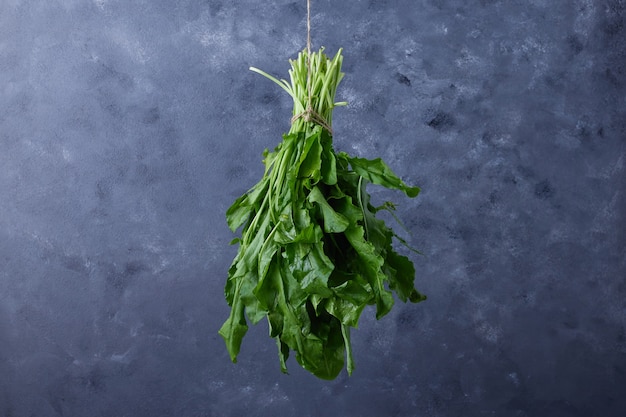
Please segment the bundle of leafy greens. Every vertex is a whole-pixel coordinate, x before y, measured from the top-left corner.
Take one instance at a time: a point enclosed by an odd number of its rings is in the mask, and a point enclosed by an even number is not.
[[[250,69],[266,76],[282,87],[293,98],[294,108],[291,128],[273,152],[264,151],[265,172],[261,180],[233,203],[226,213],[228,225],[234,233],[241,227],[241,237],[232,241],[240,246],[229,270],[224,294],[232,312],[219,331],[224,339],[232,361],[236,362],[242,340],[248,329],[246,317],[254,324],[265,318],[269,321],[270,336],[276,339],[282,372],[287,372],[286,362],[291,350],[295,351],[297,363],[321,379],[334,379],[344,367],[344,356],[348,373],[352,373],[354,365],[350,339],[350,327],[356,327],[364,306],[375,305],[377,319],[390,312],[394,301],[392,290],[401,301],[419,302],[427,298],[414,288],[414,265],[408,258],[396,252],[392,246],[392,237],[407,244],[375,215],[380,210],[393,211],[394,205],[388,202],[376,208],[372,205],[365,185],[371,183],[402,191],[411,198],[417,196],[420,188],[407,186],[381,159],[368,160],[333,151],[331,127],[333,107],[346,104],[334,102],[336,89],[343,76],[341,50],[330,60],[322,49],[309,55],[306,49],[291,61],[290,82],[279,80],[255,68]]]

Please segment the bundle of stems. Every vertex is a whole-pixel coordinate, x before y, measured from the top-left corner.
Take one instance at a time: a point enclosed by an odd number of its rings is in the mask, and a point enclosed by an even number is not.
[[[331,132],[333,107],[347,105],[346,102],[334,103],[337,88],[344,75],[341,71],[343,59],[341,48],[331,61],[324,55],[323,48],[317,53],[311,53],[309,58],[307,51],[301,51],[296,60],[290,60],[292,68],[289,72],[291,83],[284,80],[279,80],[263,71],[253,67],[249,68],[253,71],[259,73],[272,80],[286,91],[293,99],[294,103],[292,123],[290,133],[299,132],[307,128],[311,129],[316,123]]]

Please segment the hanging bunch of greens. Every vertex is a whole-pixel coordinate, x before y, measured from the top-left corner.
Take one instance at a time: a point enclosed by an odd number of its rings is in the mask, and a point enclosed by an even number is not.
[[[392,246],[392,237],[404,242],[375,214],[381,210],[393,211],[394,205],[388,202],[379,207],[372,206],[366,186],[371,183],[402,191],[409,197],[416,197],[420,188],[407,186],[381,159],[369,160],[334,152],[331,127],[333,107],[346,103],[335,103],[335,92],[343,75],[341,50],[330,60],[321,48],[318,52],[301,51],[296,60],[291,60],[290,82],[279,80],[255,68],[250,69],[266,76],[282,87],[294,100],[292,126],[274,152],[264,151],[265,172],[261,180],[231,205],[226,214],[229,227],[234,232],[241,228],[241,237],[232,241],[240,246],[229,270],[224,294],[232,312],[219,331],[225,340],[231,359],[235,362],[248,327],[246,316],[254,325],[264,318],[269,321],[270,336],[277,341],[281,370],[287,372],[286,361],[292,349],[301,366],[320,378],[333,380],[344,367],[344,356],[348,373],[354,369],[349,328],[356,327],[364,306],[375,305],[377,319],[388,313],[394,304],[393,290],[401,301],[419,302],[426,298],[414,288],[414,266],[408,258],[397,253]]]

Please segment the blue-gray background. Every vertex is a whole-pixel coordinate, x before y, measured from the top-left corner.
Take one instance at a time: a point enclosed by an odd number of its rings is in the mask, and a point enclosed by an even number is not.
[[[625,229],[626,99],[626,3],[622,0],[313,0],[313,46],[326,46],[330,54],[344,47],[346,77],[337,96],[351,104],[334,112],[335,148],[366,158],[383,157],[403,179],[424,189],[416,200],[371,189],[375,198],[393,198],[408,230],[404,236],[427,256],[414,256],[418,286],[430,299],[416,306],[398,303],[392,313],[378,322],[368,309],[353,337],[357,370],[330,383],[315,379],[290,360],[290,376],[280,374],[275,348],[264,324],[250,329],[237,365],[231,364],[217,330],[229,312],[223,297],[224,276],[235,252],[223,213],[233,200],[261,178],[263,148],[273,148],[287,129],[292,105],[283,90],[247,69],[252,65],[286,78],[289,61],[305,46],[305,1],[128,0],[1,0],[0,17],[0,416],[377,416],[626,416],[626,242]]]

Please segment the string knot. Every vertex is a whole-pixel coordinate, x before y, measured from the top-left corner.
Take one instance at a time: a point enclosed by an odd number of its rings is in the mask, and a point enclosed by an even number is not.
[[[299,119],[301,119],[308,123],[314,123],[320,126],[324,129],[328,131],[332,137],[332,129],[328,122],[318,113],[309,105],[306,110],[300,113],[294,115],[291,119],[292,124]]]

